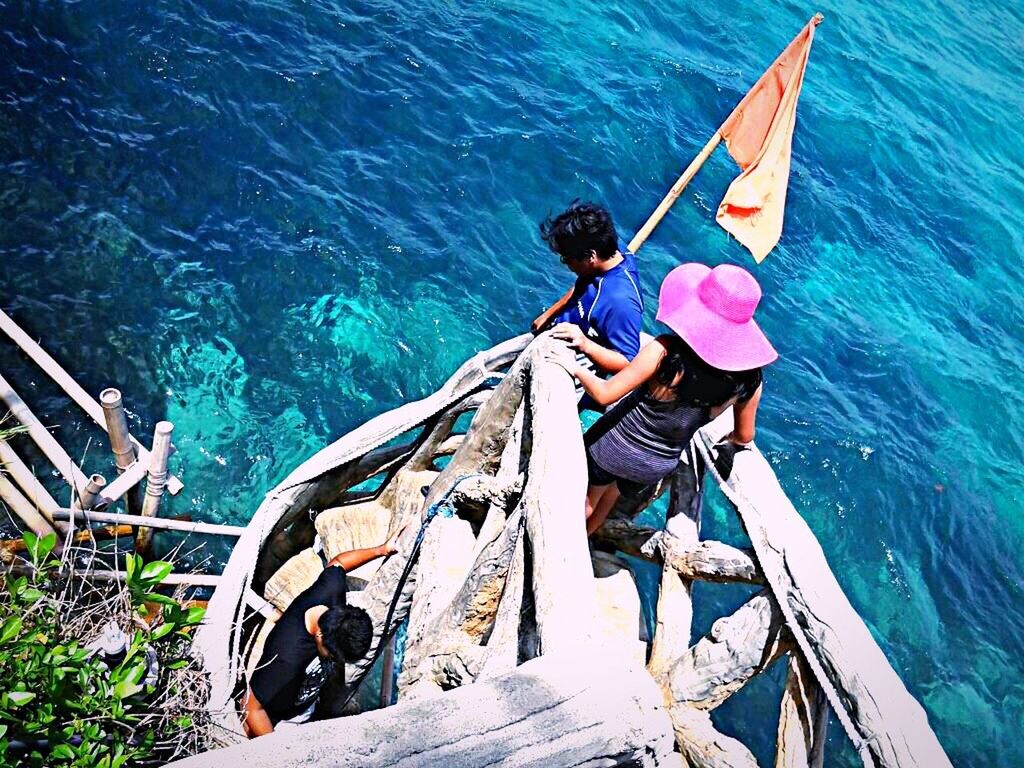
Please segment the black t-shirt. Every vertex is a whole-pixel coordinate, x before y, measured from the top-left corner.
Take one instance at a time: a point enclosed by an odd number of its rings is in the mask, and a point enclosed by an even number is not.
[[[303,707],[296,706],[309,663],[318,655],[315,640],[306,629],[305,614],[309,608],[319,605],[337,607],[346,605],[346,572],[341,566],[328,566],[314,583],[295,598],[268,635],[259,664],[250,681],[252,691],[274,723],[295,716]]]

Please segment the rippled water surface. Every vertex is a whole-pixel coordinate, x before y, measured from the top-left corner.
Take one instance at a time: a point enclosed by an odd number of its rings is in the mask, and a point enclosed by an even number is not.
[[[767,294],[760,317],[783,357],[768,373],[759,442],[816,534],[846,591],[913,692],[958,766],[1024,765],[1022,655],[1024,384],[1023,171],[1024,10],[1015,4],[834,1],[815,8],[786,3],[490,2],[428,2],[0,3],[0,303],[93,391],[114,383],[125,390],[137,434],[164,417],[176,423],[175,467],[187,485],[171,511],[217,521],[245,522],[266,490],[312,451],[382,410],[433,390],[469,353],[518,332],[568,281],[537,240],[536,221],[578,196],[607,202],[625,234],[632,233],[741,95],[814,10],[824,11],[802,96],[785,233],[780,246],[756,272]],[[736,168],[719,149],[639,256],[651,307],[660,277],[681,260],[752,262],[713,222],[713,212]],[[90,467],[107,465],[97,434],[5,343],[0,343],[0,367]],[[776,670],[720,709],[717,721],[770,764],[781,676]],[[699,587],[698,629],[745,598],[737,587]],[[737,537],[735,524],[718,503],[705,528],[708,536]],[[855,765],[857,760],[834,725],[827,764]]]

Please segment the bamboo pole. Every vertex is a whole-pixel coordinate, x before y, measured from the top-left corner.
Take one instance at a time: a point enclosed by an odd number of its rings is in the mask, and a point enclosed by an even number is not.
[[[133,464],[102,490],[101,497],[96,506],[109,505],[125,496],[131,498],[136,487],[148,473],[148,465],[139,460]],[[141,507],[141,503],[135,504],[128,503],[129,509],[134,514],[139,514]]]
[[[41,538],[55,532],[51,525],[36,508],[4,474],[0,472],[0,496],[12,512],[35,534]]]
[[[628,247],[631,252],[636,253],[663,218],[721,141],[723,137],[718,129],[683,172],[652,214],[630,242]]]
[[[75,463],[49,431],[33,413],[4,377],[0,374],[0,397],[17,420],[25,427],[28,434],[69,484],[76,494],[80,494],[85,488],[89,479]]]
[[[161,500],[168,479],[167,462],[170,451],[173,424],[168,421],[159,421],[155,427],[145,494],[141,511],[141,517],[157,517]],[[152,528],[140,527],[136,537],[136,549],[141,553],[149,552],[152,540]]]
[[[53,512],[61,506],[49,493],[32,471],[22,460],[7,441],[0,440],[0,465],[3,471],[16,483],[27,498],[33,503],[36,508],[52,525],[54,521]]]
[[[117,388],[106,388],[100,394],[99,399],[109,440],[119,475],[121,476],[137,461],[136,450],[129,432],[123,402],[122,394]],[[126,503],[131,514],[138,514],[141,509],[141,502],[138,486],[134,484],[125,495]]]
[[[124,471],[136,461],[136,452],[129,433],[123,402],[122,394],[117,388],[107,388],[102,391],[99,398],[109,439],[119,473]]]
[[[105,416],[101,405],[80,386],[54,359],[4,312],[0,309],[0,328],[24,352],[77,404],[101,427],[106,429]],[[129,434],[139,459],[144,460],[148,459],[149,451],[137,440]],[[171,476],[167,483],[168,491],[175,496],[184,486],[177,477]]]
[[[160,581],[160,586],[170,586],[215,587],[221,582],[221,576],[201,573],[170,573]],[[91,570],[63,570],[59,572],[61,576],[74,577],[105,583],[126,581],[127,577],[125,572],[121,571]],[[30,575],[36,571],[31,565],[7,565],[0,568],[0,579],[8,574],[19,575]]]
[[[170,518],[153,518],[136,515],[88,510],[75,510],[62,508],[55,511],[54,515],[56,520],[69,520],[74,514],[75,520],[83,520],[87,523],[110,523],[125,524],[172,531],[208,535],[220,535],[239,537],[246,528],[242,526],[226,525],[181,520]]]
[[[85,488],[72,506],[78,510],[91,509],[97,505],[103,499],[101,493],[106,484],[106,480],[102,475],[96,474],[91,474]]]

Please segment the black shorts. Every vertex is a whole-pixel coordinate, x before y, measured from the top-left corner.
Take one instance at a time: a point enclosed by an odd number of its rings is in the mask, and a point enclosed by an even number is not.
[[[587,458],[588,480],[589,484],[600,486],[615,483],[622,495],[633,497],[638,495],[651,484],[625,479],[612,474],[603,469],[593,458],[589,450],[586,451]]]

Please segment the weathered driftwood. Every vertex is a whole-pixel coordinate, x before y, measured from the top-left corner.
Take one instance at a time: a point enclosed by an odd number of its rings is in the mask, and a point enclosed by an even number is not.
[[[684,579],[723,583],[764,584],[764,578],[751,550],[738,548],[715,540],[702,540],[688,546],[684,545],[679,537],[666,532],[657,538],[654,543],[662,561]]]
[[[930,726],[922,706],[911,696],[845,595],[827,563],[817,539],[782,490],[768,462],[755,447],[735,453],[726,480],[720,467],[711,466],[725,493],[737,509],[771,589],[800,648],[835,712],[867,766],[940,768],[951,764]],[[710,465],[715,457],[714,438],[729,429],[730,411],[700,432],[697,445]]]
[[[787,678],[781,704],[778,729],[775,768],[823,768],[824,750],[828,717],[828,706],[824,694],[814,678],[809,666],[797,651],[789,655]]]
[[[532,364],[525,423],[531,447],[528,463],[526,484],[519,506],[525,518],[532,563],[532,589],[540,653],[578,652],[591,642],[597,614],[594,580],[585,530],[583,502],[587,485],[587,472],[581,432],[577,415],[574,383],[564,369],[544,357],[548,340],[542,337]]]
[[[693,613],[692,604],[692,580],[683,577],[666,559],[662,568],[655,621],[655,630],[648,670],[662,685],[663,690],[669,691],[666,678],[674,659],[680,650],[689,646]],[[686,503],[692,498],[688,491],[692,480],[688,465],[680,464],[670,479],[671,496],[668,520],[672,528],[671,532],[667,532],[660,538],[676,540],[682,548],[696,546],[699,541],[700,521],[700,505]],[[668,547],[661,547],[663,553],[667,551]]]
[[[305,501],[286,511],[275,523],[259,558],[253,581],[256,585],[264,585],[299,548],[312,545],[313,537],[307,527],[310,508],[323,510],[316,517],[314,529],[322,537],[327,558],[354,547],[352,543],[361,532],[352,529],[368,519],[374,515],[384,515],[389,519],[372,544],[379,544],[391,521],[392,511],[384,509],[382,502],[383,493],[368,503],[364,512],[354,512],[361,504],[353,503],[344,507],[343,519],[338,519],[339,508],[323,509],[325,505],[336,503],[335,497],[340,493],[344,496],[350,488],[378,475],[387,475],[403,464],[415,447],[411,442],[373,449],[359,459],[330,472],[304,495]],[[398,483],[400,479],[396,477],[385,490]],[[302,536],[309,539],[300,543]]]
[[[457,594],[471,566],[475,541],[471,524],[461,516],[438,517],[426,532],[416,568],[415,580],[405,586],[409,601],[406,647],[414,660],[418,660],[417,646],[429,636],[438,616]],[[478,410],[462,443],[431,487],[423,504],[425,510],[447,496],[450,504],[458,510],[457,492],[466,492],[470,485],[493,478],[499,467],[506,443],[522,398],[529,352],[519,358],[482,407]]]
[[[633,573],[627,562],[619,555],[594,550],[591,555],[597,611],[594,635],[598,640],[601,656],[623,660],[642,668],[646,664],[650,640],[641,602],[641,596]]]
[[[606,662],[594,667],[575,653],[547,655],[527,663],[500,678],[462,687],[434,698],[402,700],[392,707],[348,718],[307,724],[295,729],[284,729],[251,742],[209,752],[171,764],[177,768],[222,768],[231,764],[253,768],[301,765],[310,768],[364,768],[368,766],[412,768],[481,768],[488,766],[547,768],[554,766],[678,766],[678,757],[673,754],[671,727],[656,686],[640,669]]]
[[[710,633],[684,652],[660,678],[666,700],[670,702],[669,714],[672,720],[678,748],[691,768],[753,768],[758,764],[749,750],[735,739],[719,732],[711,722],[709,711],[722,703],[788,650],[790,646],[784,636],[780,614],[767,593],[761,591],[730,616],[715,621]]]
[[[759,568],[752,549],[735,547],[716,540],[701,540],[689,546],[683,544],[681,538],[666,531],[636,524],[631,521],[620,519],[610,519],[593,535],[596,540],[615,547],[619,551],[660,565],[666,563],[684,579],[724,583],[764,584],[764,577]]]
[[[432,670],[437,669],[439,678],[448,680],[461,677],[446,670],[446,657],[460,670],[467,665],[459,654],[457,637],[449,632],[434,632],[432,628],[446,625],[442,614],[459,591],[472,564],[475,546],[474,526],[482,521],[484,509],[496,502],[504,502],[509,478],[500,481],[493,475],[499,467],[503,450],[522,395],[523,363],[520,358],[491,394],[477,398],[478,409],[457,451],[431,484],[426,499],[417,504],[415,498],[412,507],[403,512],[402,522],[414,508],[412,531],[417,529],[422,512],[444,498],[448,508],[458,510],[458,515],[436,517],[427,531],[411,578],[398,598],[394,622],[409,614],[406,645],[407,669],[398,682],[403,696],[408,694],[410,684],[428,675],[418,693],[439,692]],[[406,466],[414,468],[432,465],[439,447],[465,408],[442,416],[428,440]],[[367,589],[373,618],[382,622],[395,588],[396,570],[389,572],[383,568]],[[434,686],[430,692],[423,686]]]
[[[523,528],[521,515],[517,512],[508,521],[476,556],[462,585],[444,610],[436,616],[429,630],[421,642],[407,645],[400,682],[400,688],[410,687],[432,668],[434,658],[449,654],[466,645],[481,645],[493,625]]]
[[[712,723],[710,713],[684,705],[672,705],[669,710],[678,749],[682,756],[684,765],[690,768],[758,768],[758,763],[748,748],[739,741],[718,731]]]
[[[755,595],[732,614],[717,620],[708,634],[680,655],[668,671],[668,684],[672,699],[676,703],[704,710],[714,709],[735,693],[792,647],[784,628],[782,616],[770,595],[763,590]]]
[[[508,577],[523,578],[522,571],[514,572],[512,565],[517,552],[521,555],[525,523],[520,512],[508,515],[512,492],[522,492],[522,478],[519,474],[525,406],[519,405],[511,423],[496,474],[478,479],[488,481],[482,490],[491,500],[472,553],[472,563],[462,585],[446,607],[435,616],[431,626],[418,643],[407,642],[401,685],[403,692],[436,669],[440,672],[423,684],[441,687],[456,678],[451,668],[453,662],[459,666],[459,679],[468,679],[481,669],[486,655],[494,655],[499,649],[491,646],[487,654],[465,651],[466,646],[477,647],[488,638],[497,616],[499,603],[508,588]],[[499,493],[487,493],[488,489],[497,489]],[[521,602],[522,583],[518,587]],[[462,483],[458,490],[469,484]]]
[[[90,395],[36,342],[24,330],[20,328],[10,316],[0,310],[0,330],[7,334],[50,378],[102,428],[107,429],[103,410],[100,404]],[[148,465],[148,450],[132,437],[128,435],[134,444],[138,458]],[[173,476],[168,479],[168,490],[172,495],[176,495],[184,487],[179,479]]]
[[[764,584],[764,577],[751,549],[739,548],[714,540],[702,540],[692,547],[684,548],[677,537],[669,535],[662,538],[658,544],[665,562],[684,578],[720,583],[733,583]]]
[[[431,525],[418,563],[398,600],[394,623],[411,616],[399,703],[384,712],[347,719],[343,728],[320,724],[302,726],[301,736],[276,735],[222,756],[243,760],[256,753],[268,761],[344,764],[351,750],[358,765],[366,761],[365,744],[375,743],[374,765],[471,764],[478,758],[498,764],[564,764],[561,743],[573,732],[589,751],[592,738],[604,737],[601,755],[581,759],[578,764],[614,764],[632,759],[620,751],[651,736],[650,732],[626,741],[609,725],[601,706],[609,697],[580,692],[571,700],[572,685],[562,678],[534,695],[550,696],[554,710],[582,698],[570,721],[552,724],[542,712],[520,714],[518,693],[492,688],[520,678],[534,657],[563,659],[590,680],[604,680],[608,668],[643,649],[633,585],[621,586],[622,569],[606,573],[614,558],[598,553],[593,569],[582,523],[585,463],[572,383],[563,370],[546,359],[552,340],[542,337],[515,363],[492,394],[472,394],[494,368],[451,380],[428,414],[417,410],[399,426],[393,412],[373,421],[309,464],[320,473],[299,469],[266,500],[254,523],[274,532],[274,552],[292,558],[266,586],[301,566],[314,576],[323,566],[308,548],[313,531],[305,513],[337,502],[337,494],[368,476],[355,471],[375,447],[418,424],[425,425],[421,435],[397,450],[386,481],[378,492],[344,497],[359,502],[320,514],[317,530],[329,519],[343,522],[346,514],[368,515],[373,526],[417,521],[442,496],[455,510],[454,517],[438,517]],[[664,564],[655,638],[645,685],[660,684],[680,752],[689,766],[751,768],[756,764],[748,748],[716,730],[709,713],[794,645],[782,625],[787,621],[804,645],[817,629],[793,610],[793,601],[819,608],[799,593],[818,585],[801,583],[783,544],[774,539],[751,551],[699,539],[700,476],[711,451],[701,443],[671,479],[672,499],[666,532],[656,532],[613,518],[599,535],[618,548]],[[813,685],[818,679],[840,700],[819,658],[811,651],[807,668],[791,668],[780,719],[778,765],[819,763],[826,712]],[[769,584],[773,592],[760,592],[690,648],[690,582],[695,579]],[[352,601],[369,610],[379,642],[395,628],[382,626],[419,525],[412,525],[400,536],[399,554],[385,561]],[[218,685],[238,679],[238,661],[228,674],[211,670],[224,725],[238,728],[230,699],[218,698]],[[458,414],[474,406],[479,408],[466,435],[451,435]],[[411,721],[436,720],[439,711],[446,714],[441,728],[400,728]],[[751,478],[742,452],[727,482]],[[349,683],[359,683],[369,663],[366,659],[346,669]],[[622,507],[639,510],[658,495],[654,487]],[[595,583],[595,570],[616,584],[610,599]],[[875,691],[843,689],[849,706]],[[452,458],[440,473],[435,471],[437,456],[450,450]],[[365,728],[367,722],[387,726],[387,739]],[[517,742],[519,726],[527,726],[535,741]],[[827,637],[816,653],[831,654],[836,639]],[[236,631],[226,657],[240,659]],[[234,616],[257,610],[246,597]],[[857,740],[867,763],[877,754]],[[289,579],[289,595],[301,587],[302,578]],[[911,763],[877,761],[879,765],[924,765]],[[522,472],[522,486],[508,483]]]

